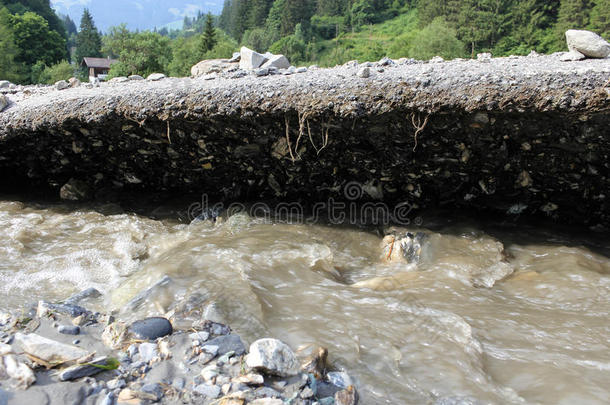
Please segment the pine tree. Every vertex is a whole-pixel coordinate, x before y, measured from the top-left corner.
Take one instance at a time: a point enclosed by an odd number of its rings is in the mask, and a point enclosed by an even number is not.
[[[102,46],[100,34],[94,24],[93,19],[88,9],[85,9],[81,20],[79,32],[76,39],[76,48],[74,56],[76,63],[80,64],[84,57],[102,57],[101,48]]]
[[[211,13],[208,13],[206,19],[205,27],[202,36],[200,46],[200,53],[202,56],[207,52],[213,49],[217,42],[215,29],[214,26],[214,21]]]
[[[557,24],[556,26],[558,38],[563,40],[565,32],[570,29],[585,29],[589,24],[589,16],[591,9],[591,2],[588,0],[561,0]]]

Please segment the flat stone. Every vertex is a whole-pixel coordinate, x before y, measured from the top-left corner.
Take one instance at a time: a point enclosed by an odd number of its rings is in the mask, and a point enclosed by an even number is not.
[[[258,68],[262,66],[267,60],[265,56],[258,53],[246,47],[242,47],[240,51],[241,58],[240,61],[240,68],[246,70],[250,70]]]
[[[58,332],[62,334],[71,335],[79,335],[80,333],[80,328],[79,326],[67,325],[60,325],[58,328]]]
[[[0,80],[0,89],[6,89],[10,88],[11,84],[12,83],[6,80]]]
[[[129,327],[129,332],[133,334],[137,339],[148,340],[152,340],[169,335],[173,333],[173,328],[170,322],[166,318],[158,317],[152,317],[133,322]]]
[[[196,77],[216,73],[221,73],[237,65],[235,63],[225,59],[213,59],[211,60],[204,60],[199,62],[191,68],[191,76]]]
[[[77,379],[94,375],[99,373],[105,371],[102,367],[96,367],[93,365],[102,366],[106,366],[108,358],[105,356],[93,360],[87,364],[77,365],[68,368],[61,371],[58,378],[62,381],[69,381]]]
[[[219,386],[213,385],[202,384],[195,387],[194,391],[206,397],[207,398],[213,399],[218,398],[221,392],[221,388]]]
[[[260,398],[253,401],[249,402],[250,405],[283,405],[284,403],[281,399],[273,398]]]
[[[87,356],[89,352],[81,348],[71,345],[64,344],[41,336],[36,334],[32,334],[24,335],[18,332],[15,336],[15,340],[20,343],[24,352],[51,365],[61,364],[78,360]]]
[[[163,79],[166,78],[166,75],[162,73],[152,73],[154,74],[150,74],[147,78],[147,80],[152,81],[158,81]]]
[[[291,65],[288,59],[283,55],[273,55],[267,59],[270,59],[261,66],[264,68],[269,68],[274,67],[278,69],[285,69],[290,67]]]
[[[153,383],[151,384],[146,384],[142,386],[141,391],[150,394],[154,397],[153,401],[155,402],[159,401],[163,398],[164,392],[163,387],[158,383]]]
[[[270,75],[269,74],[269,69],[267,68],[259,68],[254,70],[255,75],[259,77],[264,76]]]
[[[211,340],[207,342],[206,346],[218,346],[218,354],[223,355],[229,352],[233,351],[237,356],[243,355],[246,351],[245,347],[241,339],[238,335],[232,334],[220,336]]]
[[[586,57],[585,55],[581,53],[576,50],[572,50],[572,51],[565,53],[561,55],[560,60],[565,62],[570,61],[579,61],[585,59]]]
[[[210,335],[209,332],[205,331],[201,331],[193,333],[192,333],[188,336],[192,339],[190,340],[197,340],[201,342],[204,342],[208,340]]]
[[[291,348],[282,342],[276,339],[267,338],[255,341],[250,347],[249,353],[246,358],[246,363],[248,367],[261,371],[268,374],[284,377],[292,376],[298,373],[299,366],[295,355]]]
[[[82,301],[91,298],[98,298],[102,296],[102,293],[98,290],[94,288],[88,288],[73,295],[64,301],[64,304],[69,305],[76,306]]]

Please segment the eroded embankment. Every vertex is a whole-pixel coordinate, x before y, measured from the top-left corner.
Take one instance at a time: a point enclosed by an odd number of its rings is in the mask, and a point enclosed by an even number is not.
[[[373,77],[357,78],[357,64],[333,69],[318,69],[292,76],[242,77],[237,71],[194,79],[166,79],[159,82],[134,82],[64,90],[38,89],[7,95],[12,104],[0,116],[0,165],[4,192],[21,188],[60,187],[73,178],[85,181],[100,198],[111,190],[204,193],[228,200],[276,199],[311,203],[331,197],[344,200],[343,185],[354,180],[365,186],[363,199],[379,199],[392,204],[404,202],[420,208],[441,206],[498,209],[505,213],[529,213],[592,224],[610,224],[609,195],[610,62],[606,59],[561,64],[555,56],[493,59],[491,63],[469,61],[372,67]]]

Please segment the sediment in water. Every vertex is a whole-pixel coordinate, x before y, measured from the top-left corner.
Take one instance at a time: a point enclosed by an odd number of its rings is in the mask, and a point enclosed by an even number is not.
[[[316,69],[300,75],[256,77],[237,71],[191,79],[166,79],[159,82],[134,82],[64,90],[34,89],[7,95],[12,104],[0,116],[0,160],[2,190],[50,188],[56,192],[71,179],[81,180],[100,198],[111,190],[185,193],[203,193],[226,201],[270,199],[307,202],[335,200],[353,201],[354,195],[345,195],[345,185],[353,181],[361,185],[357,199],[407,205],[411,208],[447,207],[485,209],[509,215],[530,214],[593,225],[610,223],[607,192],[609,188],[610,65],[608,59],[566,63],[553,56],[527,58],[497,58],[488,63],[473,60],[438,63],[410,63],[372,67],[373,77],[357,78],[357,63],[331,69]]]

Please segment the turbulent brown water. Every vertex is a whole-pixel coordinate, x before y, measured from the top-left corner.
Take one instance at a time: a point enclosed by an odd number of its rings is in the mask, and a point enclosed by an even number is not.
[[[60,300],[84,288],[95,287],[106,293],[102,301],[91,303],[92,309],[113,309],[131,318],[162,313],[188,298],[199,297],[207,308],[207,315],[232,325],[247,340],[267,336],[279,337],[295,348],[314,344],[328,347],[332,364],[349,372],[356,379],[364,404],[479,403],[508,404],[604,404],[610,402],[610,242],[607,235],[588,233],[570,234],[551,228],[482,225],[474,222],[446,225],[423,221],[431,229],[419,266],[399,262],[387,263],[382,260],[381,236],[372,231],[358,228],[272,223],[239,214],[216,224],[202,222],[189,225],[172,219],[158,220],[123,212],[116,206],[86,207],[49,206],[0,201],[0,311],[19,311],[40,299]],[[156,290],[133,312],[126,303],[167,274],[172,281]]]

